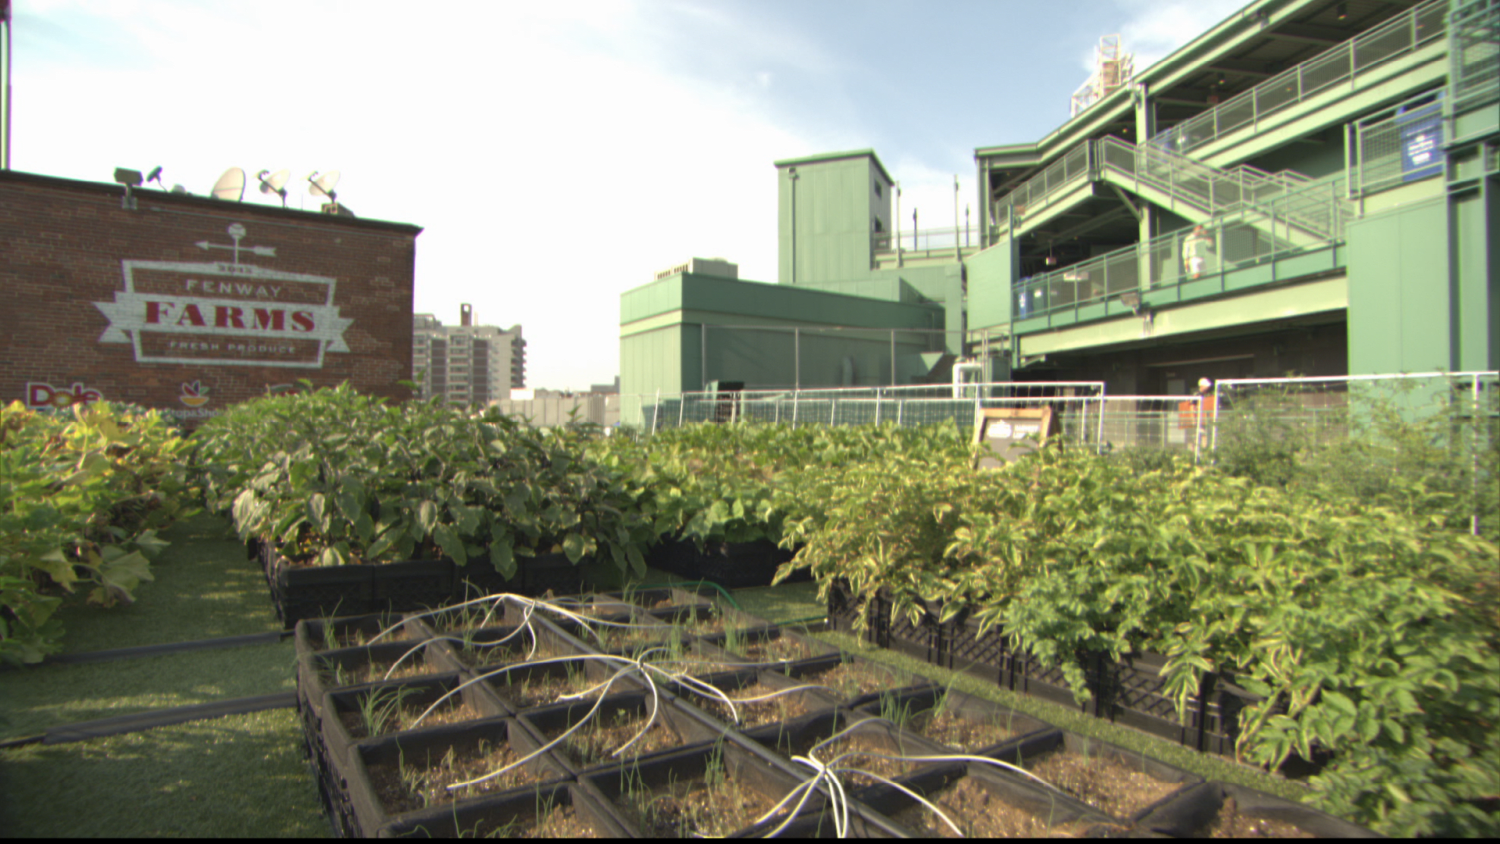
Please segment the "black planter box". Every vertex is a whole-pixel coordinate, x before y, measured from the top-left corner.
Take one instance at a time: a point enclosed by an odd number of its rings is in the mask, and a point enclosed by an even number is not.
[[[585,789],[574,783],[562,783],[531,793],[515,793],[489,798],[481,798],[462,802],[453,806],[433,807],[401,814],[378,829],[374,836],[380,838],[405,838],[412,837],[455,838],[511,837],[516,833],[524,833],[537,822],[538,808],[571,811],[578,821],[591,828],[596,838],[621,838],[628,834],[612,808],[605,806]]]
[[[454,571],[452,601],[457,602],[491,594],[512,593],[538,597],[549,591],[556,595],[573,595],[584,591],[587,587],[586,567],[593,562],[586,558],[574,564],[562,553],[515,557],[517,568],[515,576],[508,579],[495,570],[485,556],[473,558],[465,566],[456,566]]]
[[[1080,654],[1086,682],[1093,698],[1085,704],[1079,704],[1060,666],[1048,667],[1032,654],[1022,651],[1011,651],[1007,657],[1008,669],[1005,673],[1009,688],[1014,691],[1031,695],[1097,715],[1099,711],[1102,686],[1097,654]]]
[[[459,688],[467,676],[460,674],[444,674],[429,678],[396,680],[328,693],[324,696],[321,723],[321,737],[325,751],[331,759],[340,759],[355,742],[387,737],[398,737],[406,733],[438,726],[435,722],[428,722],[409,730],[372,736],[356,736],[344,721],[345,716],[353,713],[357,718],[361,701],[370,695],[385,695],[402,694],[404,701],[424,709],[457,689],[447,700],[456,705],[466,704],[474,713],[461,720],[472,721],[506,716],[511,714],[491,696],[482,692],[477,684]],[[444,710],[436,710],[433,715],[440,716]]]
[[[979,621],[964,615],[941,626],[937,648],[938,654],[935,664],[1005,687],[1009,686],[1008,670],[1011,651],[1010,642],[998,626],[981,634]]]
[[[842,653],[834,656],[814,659],[791,664],[788,678],[777,672],[763,672],[778,683],[791,682],[824,686],[823,693],[843,705],[851,708],[879,700],[881,696],[904,691],[914,691],[933,687],[933,682],[924,677],[913,675],[892,667],[857,656]],[[837,671],[846,665],[860,672],[873,672],[885,678],[884,684],[859,693],[846,695],[830,684],[838,681],[829,673]]]
[[[882,589],[876,595],[872,621],[877,618],[882,622],[871,626],[873,637],[869,640],[880,647],[896,651],[933,664],[939,664],[940,625],[938,621],[940,608],[935,602],[920,601],[921,613],[916,622],[912,621],[906,612],[897,612],[896,603],[888,590]]]
[[[738,631],[739,642],[734,650],[729,649],[726,634],[717,634],[703,639],[727,651],[730,656],[743,661],[742,667],[776,671],[783,669],[786,664],[837,655],[837,649],[820,641],[795,634],[776,625],[767,626]],[[777,651],[785,652],[787,656],[776,656]]]
[[[1191,786],[1144,815],[1136,824],[1137,833],[1187,838],[1206,837],[1208,829],[1227,809],[1248,819],[1273,821],[1288,824],[1303,832],[1319,838],[1380,838],[1377,833],[1312,808],[1245,787],[1217,782],[1208,782]],[[1274,831],[1260,831],[1260,835],[1275,836]]]
[[[963,769],[967,763],[960,760],[946,760],[939,758],[950,754],[947,749],[920,736],[902,731],[895,724],[876,718],[868,718],[838,708],[747,731],[746,737],[777,751],[800,776],[809,777],[815,772],[803,763],[790,763],[792,756],[810,756],[830,766],[844,753],[852,754],[838,763],[838,767],[864,768],[875,760],[866,753],[911,757],[913,761],[894,763],[905,766],[904,772],[889,778],[896,779],[936,767]],[[877,786],[879,782],[862,777],[852,778],[841,774],[840,780],[852,797]],[[847,738],[861,749],[822,744],[836,736],[839,743]]]
[[[450,559],[435,560],[418,560],[372,566],[372,606],[378,611],[408,612],[434,608],[450,603],[452,599],[455,566]]]
[[[684,683],[673,689],[684,708],[717,731],[721,732],[744,727],[745,712],[737,699],[753,692],[745,692],[747,688],[760,684],[764,694],[781,693],[774,699],[782,699],[809,714],[830,711],[838,707],[838,700],[820,688],[798,688],[802,682],[781,672],[750,670],[707,676],[703,680],[736,701],[736,716],[740,721],[731,720],[731,714],[726,704],[711,692]]]
[[[441,726],[358,742],[349,749],[344,777],[352,808],[355,833],[361,837],[372,836],[378,829],[400,821],[410,813],[426,812],[436,807],[451,812],[468,802],[519,795],[534,801],[539,791],[547,791],[569,779],[571,774],[549,754],[542,753],[522,767],[532,779],[532,783],[506,788],[502,782],[474,787],[479,793],[453,794],[439,805],[396,811],[382,797],[377,783],[388,779],[376,776],[373,769],[399,767],[410,769],[424,769],[441,766],[450,752],[460,759],[469,754],[484,752],[486,748],[507,748],[518,759],[539,750],[534,736],[511,718],[480,721]]]
[[[1214,679],[1209,673],[1202,676],[1197,692],[1189,696],[1183,720],[1178,718],[1175,703],[1166,691],[1166,681],[1160,672],[1168,657],[1150,652],[1127,655],[1123,661],[1115,662],[1102,655],[1099,661],[1101,676],[1098,712],[1107,719],[1195,749],[1202,743],[1203,689],[1212,686]]]
[[[732,736],[727,736],[720,741],[590,773],[579,780],[612,803],[635,837],[650,837],[662,833],[661,829],[642,829],[640,814],[632,808],[632,794],[655,793],[654,804],[660,805],[662,793],[674,787],[681,788],[708,775],[711,762],[717,760],[725,781],[774,803],[796,788],[800,780],[765,758],[763,750],[755,749]],[[752,835],[760,837],[775,829],[784,817],[753,826],[748,823],[731,834],[737,837]],[[822,799],[814,795],[805,808],[822,809]],[[694,831],[678,828],[678,834]]]
[[[373,601],[373,566],[299,567],[289,565],[284,558],[277,557],[269,564],[268,573],[278,616],[286,629],[293,629],[298,621],[336,616],[362,615],[377,611]]]
[[[882,611],[888,611],[889,606],[867,597],[856,596],[847,582],[841,578],[835,578],[829,586],[828,599],[828,613],[830,627],[835,631],[854,636],[871,643],[876,641],[877,631],[889,626],[889,615],[881,615]],[[857,631],[855,626],[860,608],[867,601],[872,601],[867,626],[864,631]]]
[[[980,756],[990,756],[1011,744],[1032,734],[1056,729],[1053,725],[993,702],[957,691],[931,688],[912,692],[894,692],[860,706],[854,710],[856,717],[893,718],[908,732],[912,732],[937,745],[948,747],[949,752]],[[994,741],[965,748],[947,744],[921,730],[913,729],[913,722],[924,723],[940,702],[945,712],[958,719],[980,725],[991,725],[1005,731],[1007,735]]]
[[[616,767],[621,764],[648,760],[662,754],[675,752],[684,747],[715,741],[720,732],[686,712],[668,696],[653,697],[649,692],[629,692],[609,696],[598,702],[592,700],[558,704],[529,711],[518,718],[543,747],[549,745],[586,718],[597,718],[605,726],[655,716],[651,730],[663,730],[672,742],[671,748],[643,753],[638,750],[639,742],[616,757],[608,755],[594,761],[580,756],[577,751],[562,744],[554,744],[548,751],[575,774]],[[612,754],[618,747],[606,749]],[[623,740],[629,741],[633,734]]]
[[[431,635],[426,629],[404,620],[399,615],[381,613],[325,619],[305,619],[297,624],[294,635],[296,653],[300,657],[307,654],[364,646],[359,643],[352,643],[344,640],[356,636],[363,637],[364,645],[391,628],[395,628],[382,637],[377,644],[401,641],[419,642]],[[338,641],[329,648],[326,636],[330,632]]]
[[[1014,836],[1038,836],[1051,833],[1057,826],[1074,825],[1077,833],[1088,837],[1103,837],[1127,831],[1108,816],[1080,802],[1059,794],[1039,784],[1022,779],[1003,776],[985,768],[944,765],[896,781],[902,786],[941,806],[944,791],[966,781],[983,789],[993,802],[1005,804],[1036,819],[1035,826],[1008,831]],[[893,787],[885,786],[862,791],[860,799],[904,837],[951,834],[939,819],[932,818],[936,830],[930,831],[918,824],[930,814],[914,798]],[[968,817],[952,817],[952,810],[946,812],[962,828]]]
[[[1021,738],[995,753],[994,758],[1032,770],[1050,753],[1069,752],[1092,759],[1098,758],[1107,759],[1121,767],[1141,774],[1164,785],[1177,786],[1174,790],[1149,804],[1128,810],[1109,811],[1099,806],[1094,809],[1122,823],[1131,824],[1173,800],[1182,793],[1183,787],[1203,783],[1202,777],[1136,752],[1102,741],[1061,730],[1054,730]],[[998,774],[1003,777],[1017,777],[1021,775],[1003,771]]]
[[[794,552],[782,549],[770,540],[757,540],[750,542],[709,542],[701,552],[692,539],[666,540],[652,549],[648,556],[648,563],[654,567],[691,579],[711,581],[729,589],[750,588],[770,585],[777,569],[793,558]],[[810,581],[811,574],[804,570],[793,574],[786,582]]]

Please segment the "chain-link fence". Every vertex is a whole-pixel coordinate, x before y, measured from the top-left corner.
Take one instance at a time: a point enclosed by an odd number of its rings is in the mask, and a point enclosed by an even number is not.
[[[1500,479],[1494,476],[1500,440],[1500,372],[1465,372],[1280,379],[1228,379],[1218,382],[1205,413],[1212,420],[1208,438],[1217,466],[1267,483],[1286,484],[1311,477],[1355,491],[1373,504],[1395,500],[1449,502],[1438,509],[1465,514],[1477,534],[1482,519],[1500,516]]]
[[[1065,416],[1065,432],[1071,429],[1081,439],[1091,417],[1096,425],[1099,408],[1087,405],[1103,397],[1104,382],[996,382],[829,389],[704,391],[662,396],[622,396],[622,418],[637,418],[643,430],[652,431],[694,423],[751,421],[794,425],[846,425],[891,423],[910,427],[953,422],[966,429],[973,425],[978,409],[1010,407],[1072,407],[1071,416]]]

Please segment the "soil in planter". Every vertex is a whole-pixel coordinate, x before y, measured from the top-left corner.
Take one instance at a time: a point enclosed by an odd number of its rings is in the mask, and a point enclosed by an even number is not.
[[[481,644],[466,646],[460,642],[452,642],[456,654],[462,663],[471,668],[483,665],[498,665],[540,661],[559,657],[576,655],[574,651],[560,649],[549,639],[542,639],[532,652],[532,639],[528,634],[524,633],[500,645],[488,646]]]
[[[731,642],[726,641],[722,647],[733,654],[744,658],[747,662],[760,663],[768,663],[782,661],[793,661],[807,659],[818,655],[814,650],[804,643],[785,637],[740,642],[731,647]]]
[[[405,659],[396,670],[387,678],[386,674],[395,663],[397,659],[383,660],[373,660],[357,666],[349,667],[320,663],[319,673],[324,682],[333,686],[355,685],[364,683],[424,676],[435,672],[435,669],[426,664],[421,653],[419,652]]]
[[[904,723],[894,718],[903,729],[920,735],[939,744],[967,752],[973,753],[1008,740],[1018,734],[1003,724],[967,719],[949,712],[934,715],[931,709],[916,714]]]
[[[708,769],[702,776],[671,783],[662,787],[640,790],[626,789],[615,801],[622,814],[648,837],[713,837],[724,836],[747,827],[776,804],[776,800],[738,782],[727,773],[721,762],[711,761]],[[785,817],[785,808],[774,817]]]
[[[571,805],[546,808],[538,817],[513,820],[503,824],[481,822],[472,827],[461,830],[460,838],[514,838],[527,839],[598,838],[598,833],[578,815]]]
[[[456,695],[446,700],[416,725],[417,720],[430,704],[424,703],[402,702],[396,706],[398,690],[386,690],[375,694],[382,695],[373,705],[368,717],[375,723],[368,723],[366,713],[359,711],[342,711],[339,717],[352,738],[359,739],[412,729],[418,726],[424,728],[473,720],[481,718],[481,714]]]
[[[909,677],[868,664],[851,662],[843,664],[814,676],[804,676],[803,682],[827,686],[837,695],[849,700],[872,693],[910,685],[912,681]]]
[[[1287,822],[1246,816],[1239,812],[1236,801],[1232,798],[1226,798],[1212,823],[1194,833],[1194,837],[1221,838],[1311,838],[1316,837]]]
[[[624,710],[617,710],[610,715],[598,714],[587,724],[572,734],[555,748],[570,761],[580,766],[591,766],[634,757],[679,746],[679,739],[666,723],[664,715],[658,714],[650,729],[620,757],[611,757],[613,753],[632,739],[648,719],[647,713]],[[543,732],[549,743],[566,731],[566,727]]]
[[[488,682],[493,690],[506,701],[523,709],[557,702],[564,695],[580,693],[596,684],[586,676],[581,665],[568,664],[570,668],[562,675],[537,672],[529,674],[525,671],[515,671],[489,678]]]
[[[763,701],[740,703],[742,699],[762,696],[777,692],[777,688],[757,682],[739,689],[725,692],[730,699],[736,701],[735,707],[739,714],[742,729],[753,729],[764,725],[786,721],[806,715],[810,711],[798,694],[785,694]],[[716,697],[702,695],[692,698],[694,704],[724,721],[734,723],[729,707]]]
[[[1035,837],[1082,837],[1099,828],[1099,824],[1089,820],[1052,825],[1046,816],[1034,815],[995,796],[980,783],[966,777],[936,795],[926,795],[927,799],[938,806],[968,838]],[[918,803],[894,814],[892,819],[914,831],[930,837],[957,837],[952,829],[928,809]]]
[[[395,765],[377,764],[369,766],[370,780],[387,813],[391,815],[425,807],[507,790],[544,781],[545,776],[525,766],[514,768],[504,774],[461,789],[449,791],[446,786],[483,776],[523,758],[506,744],[497,745],[481,740],[474,749],[465,751],[452,748],[439,759],[404,758]]]
[[[378,638],[380,643],[407,640],[409,636],[408,631],[402,626],[400,618],[393,618],[382,624],[380,631],[372,631],[365,629],[351,629],[335,635],[333,631],[334,627],[327,622],[323,622],[323,636],[317,643],[320,650],[330,650],[369,645],[381,632],[391,627],[396,627]]]
[[[849,757],[838,762],[838,767],[857,769],[853,771],[842,771],[838,774],[846,785],[863,786],[880,784],[879,780],[858,772],[865,771],[892,780],[914,772],[928,762],[910,762],[881,757],[901,755],[900,751],[873,734],[856,733],[841,738],[818,749],[814,758],[831,765],[833,760],[845,753],[853,753]],[[794,755],[805,755],[817,741],[810,741],[807,748],[794,749]],[[914,748],[908,751],[911,755],[928,755],[923,751]]]
[[[1111,757],[1100,754],[1087,755],[1068,751],[1054,751],[1024,765],[1032,774],[1088,805],[1115,817],[1126,818],[1180,788],[1182,784],[1160,781]]]
[[[577,635],[586,644],[603,650],[629,652],[641,650],[646,647],[665,644],[674,634],[670,627],[653,625],[626,627],[595,625],[594,630],[598,637],[581,630]]]

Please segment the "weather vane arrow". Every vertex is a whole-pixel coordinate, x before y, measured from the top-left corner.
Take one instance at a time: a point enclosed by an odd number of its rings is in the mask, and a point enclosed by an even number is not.
[[[226,230],[234,241],[232,245],[212,243],[206,240],[195,242],[196,246],[206,251],[213,249],[231,250],[234,254],[234,263],[239,264],[239,255],[241,251],[248,251],[258,256],[271,257],[276,257],[276,248],[264,246],[241,246],[240,242],[246,233],[246,229],[241,225],[236,223],[229,226]]]

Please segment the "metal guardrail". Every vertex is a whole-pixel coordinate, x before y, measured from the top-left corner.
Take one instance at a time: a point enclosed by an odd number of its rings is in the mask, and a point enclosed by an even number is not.
[[[1185,154],[1241,129],[1258,126],[1261,120],[1344,82],[1350,82],[1390,60],[1410,53],[1445,36],[1448,0],[1429,0],[1356,37],[1263,82],[1222,103],[1151,138],[1151,144]]]
[[[1344,191],[1341,179],[1313,185],[1271,202],[1267,210],[1245,204],[1241,210],[1203,226],[1201,236],[1188,229],[1179,230],[1063,268],[1023,280],[1014,288],[1013,314],[1018,321],[1070,310],[1079,318],[1081,307],[1112,301],[1115,315],[1139,310],[1142,294],[1221,275],[1226,272],[1313,249],[1325,248],[1343,237]],[[1319,213],[1326,214],[1325,228],[1332,228],[1332,238],[1326,238],[1312,226],[1305,228],[1289,220],[1314,221]]]
[[[1454,110],[1465,110],[1500,99],[1500,0],[1477,0],[1455,10],[1450,21],[1452,36],[1450,59],[1450,86]]]

